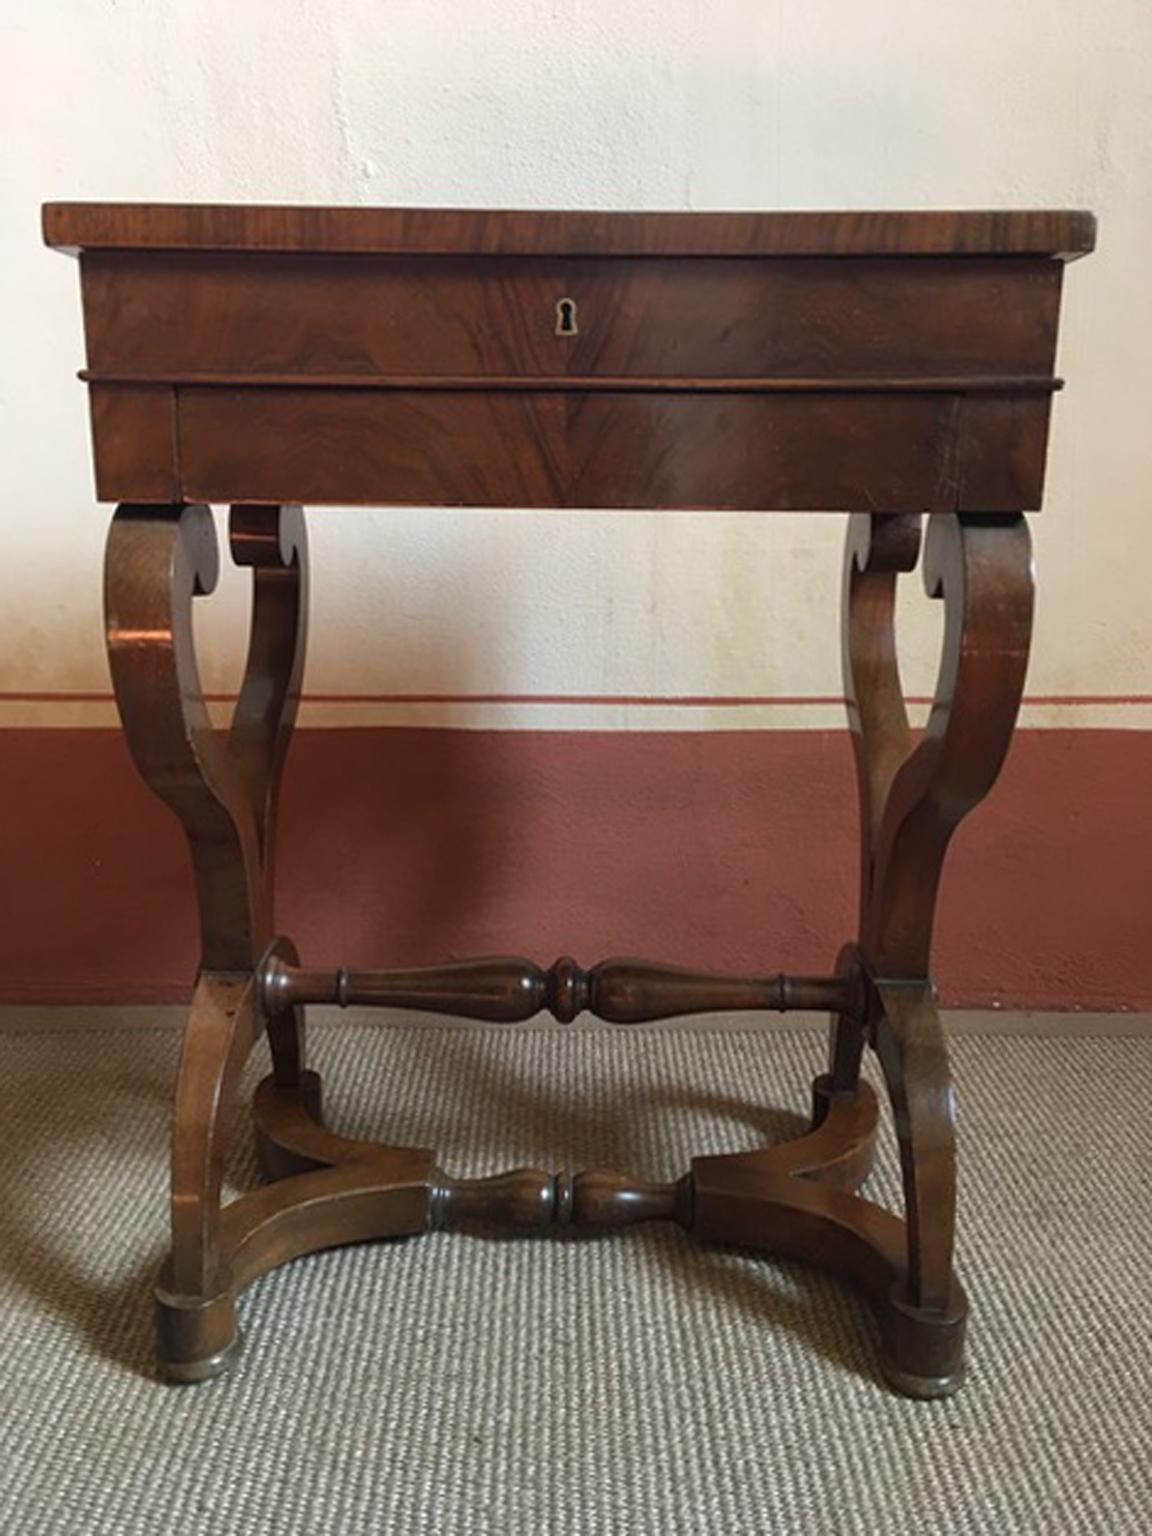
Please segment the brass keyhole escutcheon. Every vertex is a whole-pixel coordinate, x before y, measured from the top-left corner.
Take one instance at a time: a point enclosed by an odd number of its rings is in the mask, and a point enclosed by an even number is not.
[[[555,335],[560,336],[574,336],[578,334],[577,310],[576,301],[569,297],[562,297],[557,302],[555,308]]]

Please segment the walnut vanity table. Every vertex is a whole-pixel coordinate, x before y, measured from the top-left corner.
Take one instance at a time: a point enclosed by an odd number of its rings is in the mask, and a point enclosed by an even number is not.
[[[672,1220],[699,1238],[808,1260],[852,1279],[875,1304],[885,1377],[909,1395],[939,1397],[961,1382],[966,1303],[953,1269],[955,1162],[950,1075],[929,969],[936,895],[951,834],[997,779],[1017,716],[1029,644],[1033,585],[1026,511],[1040,508],[1064,261],[1093,248],[1094,220],[1079,212],[780,214],[505,213],[261,207],[47,205],[46,242],[80,254],[98,499],[115,503],[106,568],[108,653],[124,729],[139,771],[184,825],[195,873],[203,953],[179,1068],[172,1153],[172,1247],[157,1289],[158,1364],[169,1379],[195,1382],[224,1370],[238,1347],[234,1300],[260,1274],[326,1246],[485,1221],[536,1229]],[[276,798],[300,687],[308,607],[303,504],[849,511],[843,593],[844,676],[860,797],[860,922],[827,976],[714,976],[632,959],[540,966],[505,956],[427,970],[306,969],[273,917]],[[717,1010],[829,1010],[830,1060],[814,1086],[811,1132],[792,1143],[696,1159],[680,1181],[661,1185],[600,1168],[570,1174],[524,1169],[468,1181],[439,1168],[433,1151],[348,1140],[323,1126],[318,1078],[303,1063],[303,1008],[310,1003],[378,1005],[513,1022],[547,1011],[563,1024],[585,1010],[620,1025]],[[229,730],[212,730],[192,646],[192,602],[214,589],[218,555],[208,503],[231,504],[231,558],[252,570],[253,606],[247,668]],[[893,635],[897,580],[917,566],[946,615],[936,699],[923,734],[908,728]],[[272,1060],[253,1107],[266,1185],[221,1208],[221,1167],[242,1065],[262,1033]],[[866,1045],[877,1052],[900,1141],[903,1219],[856,1194],[870,1169],[878,1106],[859,1069]]]

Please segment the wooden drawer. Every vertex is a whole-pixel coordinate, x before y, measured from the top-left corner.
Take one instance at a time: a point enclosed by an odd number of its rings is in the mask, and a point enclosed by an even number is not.
[[[662,379],[913,380],[928,378],[1043,379],[1052,371],[1062,266],[1038,258],[616,258],[294,255],[99,251],[82,256],[89,366],[96,380],[313,380],[333,383],[381,378],[419,380],[519,377]],[[557,335],[557,305],[566,299],[574,305],[575,334]]]
[[[101,500],[222,501],[610,508],[678,508],[755,510],[1012,511],[1040,505],[1049,398],[933,393],[774,392],[621,390],[242,388],[103,385],[92,388],[98,489]]]

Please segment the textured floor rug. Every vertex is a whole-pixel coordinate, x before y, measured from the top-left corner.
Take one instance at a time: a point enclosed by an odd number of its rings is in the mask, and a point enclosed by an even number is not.
[[[512,1240],[476,1232],[346,1249],[302,1260],[255,1285],[242,1306],[246,1349],[231,1377],[197,1388],[166,1388],[149,1376],[149,1284],[164,1241],[166,1123],[178,1041],[170,1030],[0,1033],[0,1338],[0,1532],[146,1536],[380,1533],[384,1536],[670,1536],[674,1533],[981,1533],[1136,1533],[1152,1529],[1152,1040],[957,1039],[953,1045],[961,1115],[963,1274],[973,1302],[969,1384],[947,1403],[914,1404],[879,1385],[869,1313],[849,1290],[822,1275],[739,1251],[709,1250],[662,1226],[608,1238]],[[527,1163],[558,1167],[607,1162],[643,1176],[678,1176],[693,1153],[737,1149],[798,1131],[822,1043],[812,1032],[396,1028],[352,1017],[314,1029],[312,1058],[325,1074],[329,1120],[348,1132],[436,1146],[450,1171],[477,1174]],[[256,1182],[247,1133],[241,1133],[229,1181],[238,1189]],[[894,1202],[893,1160],[887,1148],[872,1193]]]

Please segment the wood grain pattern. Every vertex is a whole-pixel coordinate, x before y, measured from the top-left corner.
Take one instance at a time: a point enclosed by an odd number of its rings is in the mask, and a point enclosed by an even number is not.
[[[1006,375],[1052,375],[1062,266],[1046,259],[958,258],[654,259],[342,257],[99,251],[84,255],[82,269],[89,365],[94,371],[180,378],[193,371],[351,376],[597,376],[829,378]],[[555,336],[555,304],[562,294],[578,304],[579,334]]]
[[[180,500],[180,471],[177,452],[175,391],[165,385],[135,385],[117,386],[93,384],[89,392],[96,497],[103,502],[173,503]]]
[[[371,210],[48,209],[50,237],[69,227],[85,247],[81,266],[100,498],[205,501],[737,510],[988,511],[1040,507],[1062,277],[1059,235],[1088,239],[1082,218],[1072,215],[517,215]],[[570,335],[557,333],[561,297],[574,318]]]
[[[958,480],[956,510],[1012,513],[1040,509],[1043,499],[1051,412],[1049,400],[1024,394],[993,391],[978,396],[965,394],[959,408],[957,455]]]
[[[42,214],[45,243],[67,249],[117,248],[438,254],[686,255],[691,256],[773,255],[1004,254],[1074,257],[1094,249],[1096,221],[1090,212],[1068,210],[763,212],[686,213],[670,212],[517,211],[86,203],[46,203]]]
[[[182,494],[187,500],[272,502],[291,489],[305,503],[571,508],[692,508],[704,510],[954,510],[957,505],[957,397],[945,395],[790,395],[485,393],[436,391],[237,390],[179,389],[177,409]],[[1027,487],[1026,505],[1034,504],[1039,488]]]

